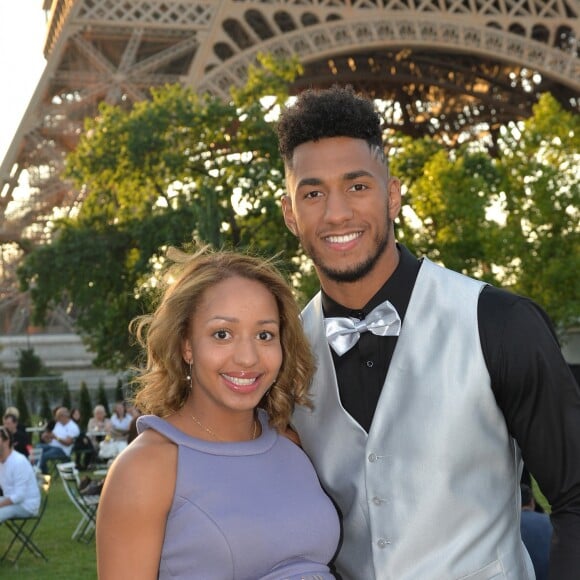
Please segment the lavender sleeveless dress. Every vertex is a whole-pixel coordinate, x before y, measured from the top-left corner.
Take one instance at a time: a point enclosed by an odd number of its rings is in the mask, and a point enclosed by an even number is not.
[[[159,579],[241,580],[334,579],[326,565],[335,553],[339,538],[339,521],[334,506],[322,490],[310,461],[302,450],[268,426],[266,412],[259,410],[262,435],[254,441],[231,443],[208,442],[188,436],[161,418],[153,416],[141,416],[137,422],[139,433],[151,427],[178,445],[178,458],[176,484],[173,501],[167,520],[159,573]]]

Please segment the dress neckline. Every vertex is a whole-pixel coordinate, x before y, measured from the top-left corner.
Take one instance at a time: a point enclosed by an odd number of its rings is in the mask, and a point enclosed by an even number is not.
[[[266,452],[273,446],[279,436],[276,430],[270,427],[268,423],[268,416],[265,410],[258,408],[258,417],[261,427],[261,433],[256,439],[238,442],[222,442],[205,440],[188,435],[164,419],[153,415],[142,415],[137,420],[137,426],[139,434],[149,428],[154,429],[178,445],[208,454],[237,456],[244,455],[254,455]]]

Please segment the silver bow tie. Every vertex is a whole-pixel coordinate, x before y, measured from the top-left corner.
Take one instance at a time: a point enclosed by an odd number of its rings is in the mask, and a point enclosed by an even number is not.
[[[394,306],[387,300],[378,306],[369,313],[365,319],[361,320],[349,317],[335,317],[325,318],[326,335],[330,345],[337,354],[341,356],[355,345],[358,341],[362,332],[369,331],[375,335],[384,336],[399,336],[401,327],[401,320]]]

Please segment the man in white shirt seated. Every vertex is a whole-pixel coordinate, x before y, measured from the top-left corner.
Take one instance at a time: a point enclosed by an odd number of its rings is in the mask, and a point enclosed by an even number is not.
[[[12,432],[0,425],[0,486],[4,494],[0,497],[0,522],[17,517],[32,517],[37,514],[40,504],[40,492],[34,471],[27,457],[13,450],[13,441]]]
[[[55,418],[56,422],[51,434],[47,437],[51,440],[47,443],[42,443],[38,445],[43,449],[39,464],[39,467],[42,473],[47,474],[48,472],[47,461],[53,459],[60,459],[69,460],[75,439],[79,436],[80,430],[77,424],[71,419],[69,410],[65,407],[60,407],[55,414]]]

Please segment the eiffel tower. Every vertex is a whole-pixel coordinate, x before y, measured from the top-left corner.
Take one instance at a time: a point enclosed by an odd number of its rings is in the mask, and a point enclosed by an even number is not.
[[[48,15],[45,46],[46,68],[0,169],[0,243],[9,259],[0,265],[0,299],[12,313],[25,311],[12,289],[14,257],[32,245],[47,241],[54,215],[65,215],[82,201],[82,192],[76,191],[61,176],[65,156],[76,144],[86,116],[95,116],[100,102],[128,105],[148,97],[149,87],[175,82],[227,99],[230,87],[244,84],[248,66],[260,51],[283,56],[298,55],[306,71],[290,90],[296,92],[308,86],[327,86],[336,82],[352,84],[356,89],[389,103],[384,112],[385,124],[414,136],[437,133],[452,142],[467,127],[482,126],[492,135],[500,125],[527,117],[540,92],[550,91],[568,110],[580,109],[580,62],[577,40],[580,33],[580,0],[44,0],[43,8]],[[4,331],[15,332],[23,322],[16,315],[4,317]],[[26,171],[30,188],[27,196],[14,195]],[[52,323],[66,325],[66,316]]]

